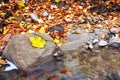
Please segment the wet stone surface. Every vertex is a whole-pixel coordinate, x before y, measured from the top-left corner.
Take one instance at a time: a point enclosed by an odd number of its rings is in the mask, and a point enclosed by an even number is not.
[[[90,76],[89,78],[90,80],[99,79],[101,76],[104,80],[105,77],[104,76],[116,70],[118,70],[119,72],[120,68],[120,54],[119,50],[116,50],[108,48],[99,48],[101,49],[91,51],[79,48],[80,49],[78,49],[74,51],[63,52],[65,53],[65,65],[69,67],[74,73],[75,70],[79,71],[83,71],[83,73],[85,73]],[[77,80],[79,80],[78,78]],[[87,80],[86,78],[85,80]]]

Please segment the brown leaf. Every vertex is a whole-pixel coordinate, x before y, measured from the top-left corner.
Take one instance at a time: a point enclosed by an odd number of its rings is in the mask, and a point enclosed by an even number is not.
[[[7,34],[3,37],[2,41],[8,42],[11,36],[11,34]]]

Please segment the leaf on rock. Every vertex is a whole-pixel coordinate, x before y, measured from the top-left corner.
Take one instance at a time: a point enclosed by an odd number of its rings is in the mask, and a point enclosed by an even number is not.
[[[38,36],[34,37],[30,37],[29,39],[32,44],[33,47],[40,48],[44,48],[46,43],[46,41],[45,40]]]
[[[41,34],[45,33],[45,30],[43,26],[39,31]]]

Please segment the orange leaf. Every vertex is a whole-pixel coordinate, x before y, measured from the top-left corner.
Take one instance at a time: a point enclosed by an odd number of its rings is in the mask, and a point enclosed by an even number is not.
[[[62,68],[60,71],[60,72],[65,74],[65,73],[69,71],[69,69],[65,67],[66,68]]]
[[[52,77],[48,80],[56,80],[54,79],[56,78]]]
[[[0,60],[0,64],[5,64],[7,62],[4,60]]]
[[[44,75],[48,75],[50,73],[48,72],[43,72]]]
[[[62,69],[61,70],[60,72],[64,74],[66,74],[71,77],[72,77],[72,74],[70,70],[66,67]]]

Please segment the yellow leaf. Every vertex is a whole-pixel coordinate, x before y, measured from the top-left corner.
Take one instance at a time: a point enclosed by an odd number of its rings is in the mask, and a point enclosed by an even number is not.
[[[81,22],[82,18],[82,17],[78,17],[78,18]]]
[[[90,24],[88,23],[87,25],[88,29],[91,29],[92,28]]]
[[[42,5],[43,9],[47,8],[46,7],[46,5]]]
[[[4,29],[0,28],[0,32],[4,31],[2,30]]]
[[[6,14],[4,12],[0,12],[0,16],[1,14],[2,16]]]
[[[3,32],[3,34],[7,34],[7,33],[9,30],[10,29],[5,29]]]
[[[106,38],[106,34],[102,34],[102,37],[103,39]]]
[[[35,42],[35,38],[33,37],[31,37],[29,38],[31,42]]]
[[[39,31],[41,34],[45,33],[45,30],[43,26]]]
[[[19,8],[25,7],[25,5],[22,1],[18,1],[17,4]]]
[[[27,29],[32,27],[32,25],[28,25],[27,28]]]
[[[54,41],[57,45],[60,41],[58,39],[54,39]]]
[[[69,15],[71,16],[72,19],[74,16],[74,14]]]
[[[34,37],[30,37],[29,39],[32,44],[33,47],[40,48],[44,48],[46,43],[46,41],[45,40],[38,36]]]
[[[59,0],[55,0],[56,3],[59,3],[61,1]]]

